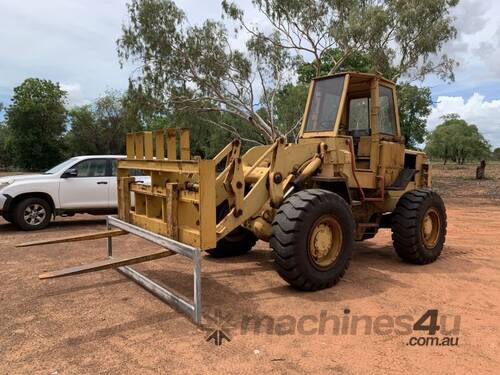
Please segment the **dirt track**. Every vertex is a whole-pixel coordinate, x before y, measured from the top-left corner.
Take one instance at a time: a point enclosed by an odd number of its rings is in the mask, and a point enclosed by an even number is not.
[[[372,240],[357,244],[351,265],[344,279],[334,288],[314,293],[300,293],[286,286],[273,269],[269,251],[261,244],[246,256],[225,260],[203,259],[203,291],[205,317],[217,310],[231,315],[230,323],[221,327],[232,339],[219,347],[204,340],[216,326],[209,320],[201,329],[114,270],[40,282],[37,273],[101,259],[105,256],[105,240],[69,245],[50,245],[37,248],[15,249],[14,243],[72,233],[85,233],[104,227],[104,222],[88,216],[55,222],[44,232],[28,234],[16,231],[12,225],[0,221],[0,373],[198,373],[204,372],[273,373],[291,374],[309,371],[346,374],[389,373],[441,373],[498,374],[500,367],[500,257],[499,249],[500,204],[489,199],[468,200],[466,205],[446,199],[449,222],[446,246],[442,257],[434,264],[419,267],[401,263],[392,250],[389,231],[382,231]],[[356,334],[334,334],[327,328],[325,334],[281,334],[283,326],[274,326],[273,334],[240,331],[242,318],[270,316],[283,323],[283,315],[291,315],[292,322],[305,315],[320,317],[322,310],[342,318],[347,308],[350,316],[368,315],[372,319],[385,315],[392,317],[408,315],[415,321],[428,309],[438,309],[440,315],[460,316],[459,344],[455,347],[406,345],[412,336],[427,336],[423,332],[379,334],[358,329]],[[190,294],[192,282],[189,261],[174,257],[137,266],[149,276],[186,294]],[[115,238],[116,255],[131,255],[138,251],[156,250],[154,246],[130,236]],[[315,324],[310,320],[304,325],[308,329],[314,328]]]

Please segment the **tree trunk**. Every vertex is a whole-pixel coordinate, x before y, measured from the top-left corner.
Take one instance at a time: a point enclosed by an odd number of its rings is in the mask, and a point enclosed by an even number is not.
[[[476,170],[476,179],[484,179],[485,177],[485,170],[486,164],[485,160],[482,160]]]

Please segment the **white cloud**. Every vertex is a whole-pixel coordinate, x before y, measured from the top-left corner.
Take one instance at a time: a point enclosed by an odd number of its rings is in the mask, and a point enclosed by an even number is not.
[[[500,0],[461,0],[451,13],[456,19],[455,23],[458,33],[456,39],[445,44],[442,51],[458,61],[459,65],[455,70],[455,82],[450,84],[444,83],[434,76],[430,76],[424,81],[424,85],[432,87],[434,95],[451,94],[463,95],[463,90],[481,91],[481,87],[500,80],[500,71],[498,62],[500,58],[500,44],[497,46],[500,36],[497,32],[500,25]],[[495,98],[500,97],[496,93]]]
[[[112,0],[102,1],[98,0],[76,1],[63,0],[41,1],[32,0],[16,1],[0,0],[0,96],[0,100],[6,102],[14,87],[31,77],[43,78],[66,84],[76,93],[71,93],[76,101],[84,99],[91,100],[103,93],[108,87],[123,89],[127,87],[129,71],[120,69],[117,55],[115,42],[121,33],[121,25],[126,16],[126,0]],[[81,93],[85,93],[85,98],[78,98]],[[79,82],[81,87],[72,87]]]
[[[441,117],[447,114],[455,113],[468,122],[477,125],[480,131],[490,142],[494,147],[500,147],[500,100],[495,100],[487,101],[480,93],[475,93],[467,100],[460,96],[442,96],[438,97],[436,105],[432,108],[432,112],[428,119],[428,129],[432,131],[438,124],[442,122]]]
[[[66,91],[67,95],[67,99],[66,104],[68,108],[72,108],[76,106],[87,105],[85,104],[90,104],[90,100],[86,99],[82,91],[81,85],[79,83],[69,84],[62,83],[60,86],[62,90]]]
[[[497,31],[489,41],[484,41],[480,43],[478,47],[474,51],[479,57],[490,71],[494,73],[497,78],[500,76],[500,63],[499,65],[500,57],[500,20],[499,25]]]
[[[467,55],[469,52],[469,47],[471,43],[474,44],[475,35],[481,32],[486,26],[489,19],[486,15],[487,11],[490,6],[490,0],[461,0],[458,5],[451,10],[451,14],[455,19],[455,24],[457,31],[457,35],[456,39],[450,41],[445,44],[442,51],[452,57],[459,59],[459,57]]]
[[[454,8],[451,13],[456,19],[456,26],[460,34],[474,34],[483,29],[488,19],[488,10],[491,6],[491,0],[461,0],[458,6]]]

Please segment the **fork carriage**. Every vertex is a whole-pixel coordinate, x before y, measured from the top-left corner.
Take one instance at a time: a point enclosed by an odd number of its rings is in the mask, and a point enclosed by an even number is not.
[[[216,244],[215,182],[215,160],[191,159],[189,145],[189,130],[180,128],[180,160],[177,155],[176,129],[164,129],[153,132],[130,133],[127,137],[127,158],[118,162],[117,170],[119,207],[118,218],[129,223],[200,249],[214,248]],[[130,172],[134,170],[141,170],[143,174],[150,176],[150,185],[136,183]],[[132,205],[132,194],[135,198],[135,205]]]

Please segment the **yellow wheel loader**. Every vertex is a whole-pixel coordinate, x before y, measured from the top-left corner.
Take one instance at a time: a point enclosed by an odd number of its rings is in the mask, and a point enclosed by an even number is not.
[[[350,72],[315,79],[311,83],[298,143],[291,144],[280,138],[270,145],[257,146],[240,155],[241,143],[236,139],[211,160],[202,160],[189,154],[189,131],[172,129],[129,134],[127,138],[127,158],[118,163],[118,185],[119,207],[118,217],[109,218],[109,225],[117,228],[91,238],[108,237],[108,249],[113,235],[132,233],[151,240],[154,235],[157,242],[168,249],[157,257],[179,253],[181,248],[188,248],[198,255],[202,250],[215,257],[242,255],[251,250],[257,240],[269,241],[278,274],[288,283],[298,289],[310,291],[331,287],[343,276],[349,264],[354,242],[372,238],[380,228],[391,228],[394,247],[401,260],[416,264],[425,264],[435,261],[442,251],[446,232],[446,214],[442,199],[431,187],[431,165],[423,152],[406,149],[400,128],[395,84],[379,75]],[[111,258],[101,264],[50,273],[42,277],[62,276],[131,264],[150,259],[139,256],[133,259],[117,260]],[[130,173],[138,168],[151,176],[151,183],[146,185],[136,182]]]

